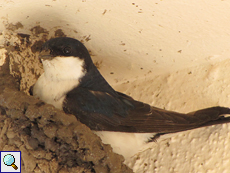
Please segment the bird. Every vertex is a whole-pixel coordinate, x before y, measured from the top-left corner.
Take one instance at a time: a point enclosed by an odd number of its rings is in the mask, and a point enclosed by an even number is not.
[[[43,64],[44,72],[38,79],[32,88],[32,95],[46,103],[52,105],[68,114],[73,114],[81,122],[90,128],[95,134],[99,135],[104,143],[110,144],[115,152],[122,155],[126,158],[134,154],[144,145],[157,140],[160,136],[198,128],[208,126],[230,122],[230,117],[226,116],[230,111],[228,107],[215,106],[187,113],[181,113],[170,111],[155,107],[143,102],[135,100],[131,97],[113,89],[97,69],[92,60],[88,50],[81,42],[76,39],[68,37],[56,37],[49,40],[43,44],[40,52],[39,57]]]

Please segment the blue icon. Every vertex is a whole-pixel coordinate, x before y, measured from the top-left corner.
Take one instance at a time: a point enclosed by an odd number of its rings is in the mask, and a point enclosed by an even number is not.
[[[0,173],[21,173],[21,151],[0,151]]]
[[[18,168],[15,164],[15,159],[13,155],[12,154],[8,154],[4,156],[3,160],[4,164],[8,166],[12,166],[16,171]]]

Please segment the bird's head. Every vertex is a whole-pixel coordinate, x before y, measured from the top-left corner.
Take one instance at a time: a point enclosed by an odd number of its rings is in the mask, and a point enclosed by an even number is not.
[[[55,38],[51,39],[45,43],[42,47],[39,57],[42,61],[45,73],[44,72],[45,76],[52,80],[60,80],[79,79],[84,76],[84,75],[88,70],[93,63],[90,56],[88,51],[84,45],[79,41],[75,39],[67,37],[57,37],[59,38]]]

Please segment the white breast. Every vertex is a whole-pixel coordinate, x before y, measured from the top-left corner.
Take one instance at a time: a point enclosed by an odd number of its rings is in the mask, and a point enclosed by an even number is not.
[[[79,80],[85,73],[83,66],[84,65],[84,61],[76,57],[55,57],[54,59],[50,60],[44,60],[42,61],[45,73],[40,76],[38,80],[35,84],[33,90],[33,95],[38,98],[49,104],[53,105],[57,108],[62,110],[62,105],[65,98],[66,93],[73,89],[74,88],[79,84]]]

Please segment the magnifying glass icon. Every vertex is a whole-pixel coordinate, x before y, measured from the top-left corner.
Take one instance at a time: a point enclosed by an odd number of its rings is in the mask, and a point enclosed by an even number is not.
[[[12,166],[16,171],[18,168],[15,164],[15,159],[13,155],[9,154],[8,154],[4,156],[3,160],[4,164],[8,166]]]

